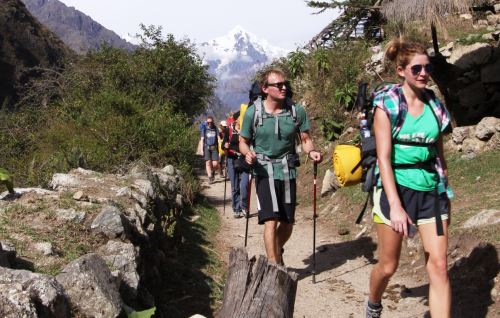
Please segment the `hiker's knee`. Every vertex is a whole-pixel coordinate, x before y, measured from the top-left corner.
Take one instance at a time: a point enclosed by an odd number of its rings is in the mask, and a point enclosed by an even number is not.
[[[430,257],[427,262],[426,266],[429,276],[433,279],[446,280],[448,276],[447,267],[447,262],[446,258]]]
[[[385,278],[383,279],[388,279],[392,277],[396,271],[398,267],[398,260],[387,260],[389,261],[384,261],[380,263],[379,267],[382,275]]]

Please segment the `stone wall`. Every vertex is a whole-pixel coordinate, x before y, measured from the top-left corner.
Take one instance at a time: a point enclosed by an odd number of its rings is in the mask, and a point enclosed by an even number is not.
[[[452,135],[445,145],[448,150],[454,152],[461,152],[464,159],[473,159],[476,155],[485,151],[500,150],[500,119],[493,117],[484,117],[477,125],[457,127],[453,129]]]
[[[0,242],[0,317],[69,317],[77,312],[86,317],[115,317],[124,313],[124,308],[144,309],[156,306],[157,292],[156,287],[162,282],[162,268],[166,267],[168,255],[173,253],[173,245],[167,233],[175,232],[176,221],[181,215],[184,202],[179,190],[183,181],[179,171],[171,166],[159,169],[138,165],[125,175],[104,174],[79,168],[71,171],[67,174],[54,174],[49,189],[32,188],[15,190],[22,195],[15,199],[2,200],[8,193],[0,195],[0,222],[2,226],[4,240]],[[22,268],[48,268],[61,264],[55,275],[35,273]],[[95,247],[75,258],[67,253],[72,249],[76,254],[87,239]],[[71,228],[74,238],[62,243],[66,228]],[[16,249],[23,249],[22,256],[16,253]],[[18,222],[23,224],[11,224],[14,219]]]

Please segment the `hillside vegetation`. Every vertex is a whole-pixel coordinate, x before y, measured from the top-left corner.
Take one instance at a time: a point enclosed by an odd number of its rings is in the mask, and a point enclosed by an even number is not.
[[[31,82],[14,112],[4,111],[0,113],[0,165],[14,173],[18,185],[45,184],[53,173],[79,167],[100,171],[122,171],[129,163],[141,160],[149,165],[162,166],[169,163],[190,171],[193,164],[193,146],[197,136],[190,119],[204,110],[206,100],[212,95],[214,81],[188,41],[176,41],[172,35],[162,36],[160,29],[143,27],[143,42],[140,48],[132,53],[108,47],[90,53],[68,64],[63,70],[39,69],[43,76]]]

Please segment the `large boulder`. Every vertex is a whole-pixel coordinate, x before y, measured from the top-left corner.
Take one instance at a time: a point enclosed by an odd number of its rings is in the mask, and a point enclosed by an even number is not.
[[[122,309],[122,302],[115,279],[112,275],[103,258],[96,254],[87,254],[68,264],[56,278],[59,283],[64,287],[72,305],[80,312],[89,317],[104,318],[114,318],[118,316]]]
[[[23,270],[16,270],[4,268],[0,268],[0,313],[2,313],[2,307],[9,308],[9,311],[18,310],[17,315],[11,317],[70,317],[70,308],[68,300],[63,288],[54,278],[46,275],[38,274]],[[36,316],[30,316],[31,308],[35,308]]]
[[[105,246],[101,246],[98,250],[98,252],[106,262],[110,268],[116,269],[120,283],[120,293],[125,297],[126,303],[129,299],[131,303],[136,299],[140,278],[137,271],[136,252],[134,247],[131,243],[127,243],[115,241],[109,241]]]
[[[96,232],[103,234],[111,239],[119,236],[124,233],[125,229],[122,220],[123,220],[121,211],[115,206],[108,205],[102,208],[101,212],[96,216],[91,225],[91,229]]]
[[[31,299],[28,291],[24,290],[23,286],[19,283],[12,283],[8,284],[0,284],[0,317],[9,318],[16,318],[20,317],[29,318],[36,318],[38,317],[36,309],[34,304]]]
[[[475,138],[468,138],[463,141],[463,145],[462,150],[466,158],[472,158],[483,151],[486,145],[486,142],[479,140]]]
[[[493,117],[485,117],[478,123],[475,129],[475,137],[481,140],[485,141],[491,138],[496,131],[496,127],[500,121],[500,119]]]
[[[481,69],[481,81],[484,83],[493,83],[500,82],[500,59],[499,59],[494,62],[495,63],[484,65]]]
[[[335,173],[328,169],[325,173],[323,180],[321,191],[321,196],[325,196],[329,194],[330,193],[337,191],[341,186],[338,181],[336,177]]]
[[[474,127],[472,126],[464,126],[460,127],[455,127],[453,130],[452,134],[452,138],[453,142],[457,144],[461,144],[465,139],[470,137],[471,132],[472,132]]]
[[[468,70],[475,66],[480,65],[486,64],[492,56],[493,50],[492,46],[486,43],[475,43],[470,45],[465,45],[455,44],[451,55],[448,61],[453,64],[464,70]]]
[[[488,97],[488,94],[485,87],[484,87],[483,83],[479,82],[475,82],[470,85],[462,89],[458,92],[459,102],[460,105],[468,108],[474,106],[478,105],[487,101]]]
[[[49,183],[49,187],[52,189],[60,191],[68,190],[66,189],[77,187],[80,183],[77,178],[69,174],[57,173],[53,175],[52,179]]]

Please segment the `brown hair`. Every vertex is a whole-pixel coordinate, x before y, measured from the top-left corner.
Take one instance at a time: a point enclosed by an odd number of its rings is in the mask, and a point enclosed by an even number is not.
[[[261,87],[263,87],[267,86],[268,82],[268,78],[270,74],[276,74],[282,76],[284,79],[285,77],[285,72],[278,68],[270,68],[261,74],[259,80]]]
[[[413,42],[406,42],[401,38],[395,38],[386,45],[385,58],[393,62],[398,66],[404,68],[408,65],[415,54],[419,54],[428,55],[427,51],[424,46],[419,43]]]

